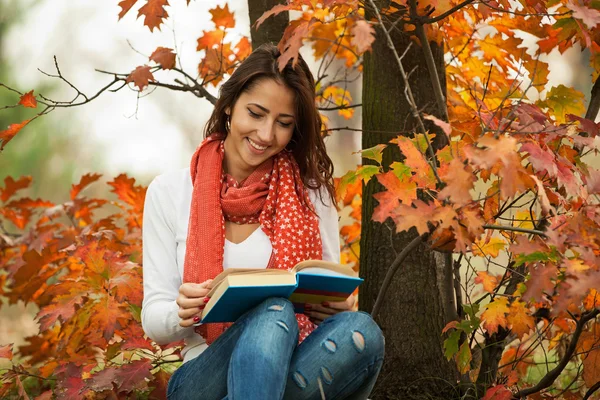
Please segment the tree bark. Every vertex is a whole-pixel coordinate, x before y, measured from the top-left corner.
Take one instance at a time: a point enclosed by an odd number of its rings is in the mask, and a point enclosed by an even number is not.
[[[248,0],[249,13],[251,30],[251,41],[253,50],[265,43],[269,43],[278,44],[283,35],[284,32],[289,23],[289,12],[283,12],[275,16],[272,16],[265,20],[260,26],[258,30],[254,26],[255,22],[262,16],[264,12],[269,10],[282,2],[278,0]]]
[[[447,361],[443,353],[442,329],[456,314],[452,281],[452,269],[447,256],[432,251],[423,243],[408,257],[395,276],[382,307],[376,318],[386,337],[386,358],[375,389],[370,396],[374,399],[417,399],[454,398],[459,397],[456,387],[459,375],[453,361]],[[372,52],[365,54],[363,84],[363,149],[387,142],[401,133],[414,132],[417,128],[405,95],[399,68],[379,26]],[[417,234],[414,230],[395,235],[395,227],[389,218],[385,224],[371,222],[375,202],[372,196],[383,188],[376,180],[371,180],[363,192],[360,274],[365,280],[361,287],[359,302],[360,310],[371,311],[387,270],[396,256]],[[402,62],[406,71],[411,71],[410,80],[415,100],[420,111],[439,116],[432,86],[422,49],[414,42]],[[431,42],[434,58],[445,95],[445,76],[442,47]],[[410,37],[399,32],[400,28],[392,31],[392,38],[399,54],[403,54],[410,42]],[[384,166],[401,159],[397,146],[391,146],[384,152],[383,161]],[[433,124],[426,124],[429,131],[437,131]],[[377,0],[378,8],[389,5]],[[368,133],[373,131],[391,131],[392,133]],[[369,160],[362,159],[364,164],[373,163]],[[367,21],[371,17],[367,9]]]

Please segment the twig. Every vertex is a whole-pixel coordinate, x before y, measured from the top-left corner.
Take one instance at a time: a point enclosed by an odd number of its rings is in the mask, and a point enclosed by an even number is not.
[[[375,319],[380,309],[386,294],[387,290],[396,271],[404,260],[409,254],[413,250],[429,237],[430,233],[428,232],[416,237],[400,252],[387,271],[387,272],[378,295],[374,306],[371,312],[371,316]]]
[[[525,233],[542,236],[542,237],[546,237],[546,235],[543,231],[529,229],[518,227],[507,226],[497,225],[487,224],[482,226],[485,229],[490,229],[497,230],[512,231]]]

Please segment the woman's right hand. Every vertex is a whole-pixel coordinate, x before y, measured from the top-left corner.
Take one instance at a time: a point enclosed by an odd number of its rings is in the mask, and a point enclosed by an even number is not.
[[[176,301],[179,307],[178,315],[181,319],[179,325],[183,327],[188,327],[192,326],[200,321],[202,312],[209,299],[207,296],[210,290],[209,286],[213,279],[210,279],[200,284],[192,283],[183,283],[179,289],[179,294]]]

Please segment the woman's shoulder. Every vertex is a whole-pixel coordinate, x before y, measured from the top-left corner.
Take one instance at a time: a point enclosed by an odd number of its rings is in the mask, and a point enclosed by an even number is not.
[[[325,186],[321,186],[320,188],[316,189],[307,188],[308,195],[311,202],[315,208],[317,215],[321,215],[331,209],[335,209],[329,194]]]
[[[176,198],[182,195],[182,193],[191,192],[191,187],[192,187],[189,167],[183,168],[166,171],[154,177],[148,187],[148,191],[151,191],[155,196],[164,197],[174,197]]]

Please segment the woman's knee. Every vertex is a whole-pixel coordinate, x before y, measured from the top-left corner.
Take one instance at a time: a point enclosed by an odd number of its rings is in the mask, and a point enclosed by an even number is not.
[[[382,331],[378,325],[368,313],[361,311],[349,311],[336,314],[342,323],[347,325],[355,350],[360,353],[367,352],[373,355],[383,357],[385,345],[385,340]]]
[[[288,299],[280,297],[269,297],[260,304],[259,309],[264,312],[266,312],[266,316],[273,319],[278,326],[288,332],[298,334],[298,328],[293,305]]]

